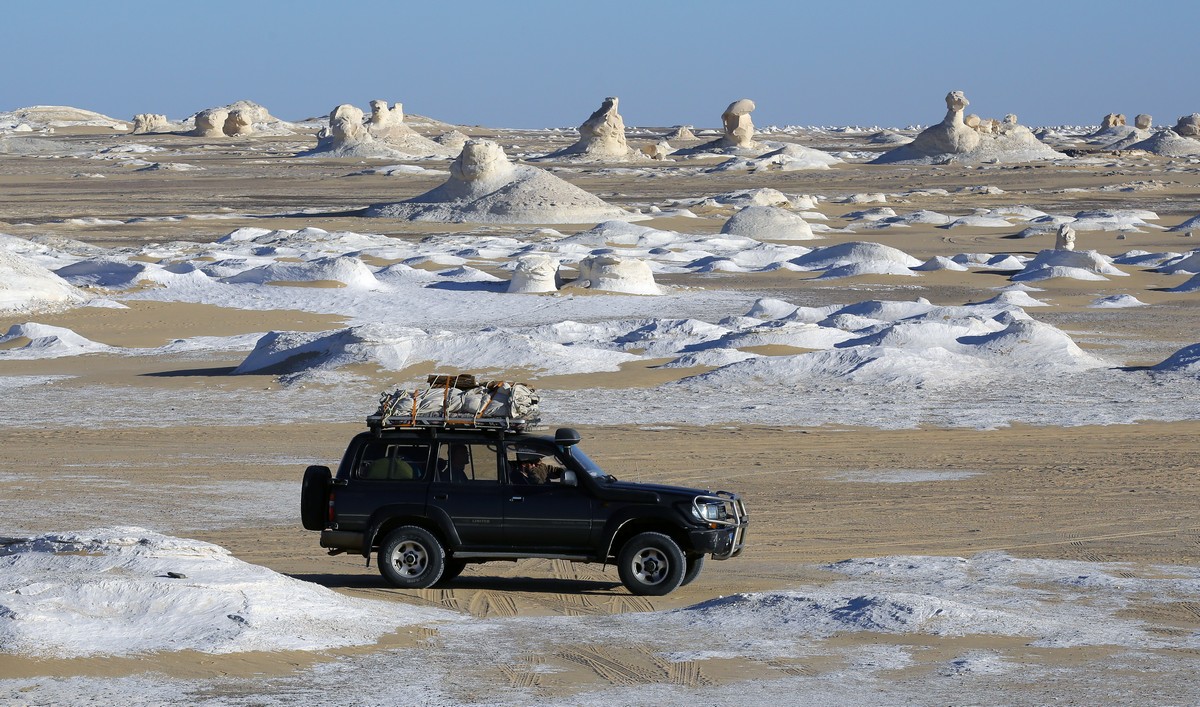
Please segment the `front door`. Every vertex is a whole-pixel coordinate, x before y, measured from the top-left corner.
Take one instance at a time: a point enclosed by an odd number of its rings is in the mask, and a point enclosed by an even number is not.
[[[561,482],[565,465],[556,457],[555,448],[527,442],[507,444],[504,457],[506,474],[503,499],[504,525],[508,544],[516,550],[533,550],[544,553],[589,554],[594,500],[579,486],[567,486]]]

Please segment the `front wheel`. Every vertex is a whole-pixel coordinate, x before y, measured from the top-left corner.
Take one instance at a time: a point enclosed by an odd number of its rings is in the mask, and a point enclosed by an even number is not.
[[[618,571],[623,584],[635,595],[659,596],[666,595],[678,587],[682,582],[686,566],[686,560],[678,545],[669,536],[654,532],[644,532],[633,537],[623,546],[618,556]]]
[[[432,587],[442,576],[445,563],[445,552],[437,538],[428,531],[417,526],[402,526],[388,534],[378,552],[377,561],[381,575],[394,586],[407,589],[418,589]]]
[[[696,579],[700,574],[705,562],[705,555],[699,555],[697,556],[691,556],[687,558],[687,565],[680,586],[686,586]]]

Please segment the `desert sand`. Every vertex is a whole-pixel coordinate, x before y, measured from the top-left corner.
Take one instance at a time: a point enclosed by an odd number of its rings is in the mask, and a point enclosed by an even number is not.
[[[355,304],[388,295],[344,268],[272,270],[244,293],[226,298],[161,277],[127,284],[74,282],[88,295],[126,308],[49,305],[0,312],[0,333],[29,322],[65,329],[108,348],[42,356],[23,335],[0,344],[0,379],[8,410],[0,427],[0,534],[14,537],[130,525],[225,547],[236,558],[350,597],[453,611],[462,618],[397,626],[373,642],[319,650],[173,651],[75,656],[0,650],[0,702],[83,702],[128,694],[144,702],[267,704],[321,698],[336,703],[455,704],[662,704],[740,699],[743,703],[1193,703],[1200,695],[1193,667],[1200,654],[1200,491],[1194,482],[1200,448],[1200,381],[1195,370],[1147,372],[1200,337],[1200,290],[1174,292],[1192,273],[1159,273],[1129,252],[1186,254],[1197,246],[1190,230],[1166,230],[1200,214],[1200,164],[1185,158],[1103,151],[1020,164],[873,165],[872,132],[795,130],[770,137],[839,155],[846,161],[818,170],[711,171],[726,155],[617,165],[539,162],[539,166],[634,216],[597,237],[614,249],[653,262],[661,296],[577,292],[506,294],[518,246],[587,232],[597,224],[435,223],[362,216],[366,206],[408,200],[447,181],[449,161],[293,157],[314,147],[313,134],[200,138],[177,134],[109,134],[61,128],[51,137],[59,158],[0,153],[0,232],[88,259],[85,243],[124,263],[222,263],[241,228],[363,234],[391,239],[398,250],[363,241],[358,258],[376,279],[430,277],[431,289],[479,297],[408,314],[399,295],[385,313]],[[326,556],[299,523],[299,476],[308,463],[334,464],[383,389],[445,368],[465,350],[441,348],[448,360],[412,360],[388,370],[385,357],[331,355],[329,367],[232,376],[264,331],[330,332],[367,323],[396,327],[419,315],[419,327],[473,333],[485,316],[521,335],[574,316],[587,323],[689,318],[728,328],[729,350],[760,356],[747,362],[711,357],[663,368],[684,354],[657,333],[604,359],[567,358],[578,346],[522,361],[496,356],[479,373],[530,380],[543,394],[549,427],[575,425],[590,456],[619,478],[732,490],[745,498],[753,522],[744,556],[710,563],[696,582],[662,598],[631,597],[610,568],[541,559],[473,566],[449,586],[419,591],[394,590],[358,556]],[[1058,361],[988,359],[969,381],[949,376],[963,364],[923,358],[893,379],[870,365],[800,374],[782,364],[806,353],[846,351],[728,323],[764,301],[816,310],[876,301],[958,307],[991,299],[1056,239],[1052,222],[1011,217],[1017,207],[1076,218],[1076,252],[1096,251],[1124,274],[1100,280],[1063,276],[1023,281],[1043,306],[1020,311],[1069,338],[1080,352]],[[894,247],[918,262],[966,254],[1013,255],[1017,266],[917,271],[822,277],[825,271],[766,266],[796,259],[690,240],[719,237],[743,190],[778,190],[786,207],[812,224],[814,240],[757,238],[766,246],[816,248],[866,242]],[[513,162],[570,146],[570,132],[462,129],[472,137],[501,141]],[[276,258],[270,266],[307,264],[314,256],[288,238],[235,256]],[[675,267],[645,239],[722,257]],[[849,342],[859,329],[845,313],[821,332]],[[927,211],[949,216],[872,229],[879,220]],[[1096,300],[1130,294],[1145,306],[1100,309]],[[1031,617],[1021,626],[994,618],[1002,611]],[[928,601],[940,602],[931,617],[911,619]],[[621,227],[644,238],[612,245]],[[748,369],[780,380],[750,385]],[[810,613],[776,613],[790,600]],[[152,151],[102,152],[135,144]]]

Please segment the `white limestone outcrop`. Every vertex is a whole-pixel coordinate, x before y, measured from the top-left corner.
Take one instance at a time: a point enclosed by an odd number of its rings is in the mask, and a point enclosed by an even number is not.
[[[201,111],[194,116],[194,129],[188,134],[199,137],[225,137],[224,127],[230,111],[223,108],[210,108]]]
[[[582,259],[578,264],[579,274],[577,278],[569,287],[629,294],[654,295],[662,294],[661,290],[654,280],[652,271],[647,263],[641,260],[607,255],[595,255]]]
[[[372,114],[367,118],[362,110],[351,104],[338,105],[330,114],[328,126],[318,133],[318,144],[315,148],[300,155],[306,157],[318,156],[335,157],[360,157],[394,159],[407,159],[448,157],[454,154],[453,148],[435,142],[421,135],[405,124],[402,104],[398,103],[390,107],[386,100],[371,100]]]
[[[718,139],[693,147],[678,150],[675,154],[679,156],[702,156],[706,154],[728,154],[744,156],[751,156],[759,154],[765,146],[773,150],[781,146],[779,142],[762,144],[754,141],[754,127],[751,115],[756,106],[752,99],[740,99],[728,105],[721,117],[724,134]]]
[[[697,136],[693,133],[691,125],[678,125],[671,132],[664,136],[664,140],[675,142],[685,142],[698,140]]]
[[[749,99],[740,99],[730,104],[722,114],[722,122],[725,132],[725,140],[731,147],[742,148],[754,148],[754,126],[750,115],[756,108],[755,103]]]
[[[1060,250],[1073,251],[1075,247],[1076,233],[1074,229],[1067,223],[1061,223],[1058,228],[1056,234],[1055,250]]]
[[[365,216],[425,221],[500,223],[594,223],[611,219],[631,219],[633,215],[616,207],[546,171],[529,165],[513,165],[498,143],[486,140],[470,140],[465,144],[461,153],[450,165],[450,177],[445,183],[426,193],[402,202],[372,205],[365,211]]]
[[[747,206],[731,216],[721,228],[721,233],[744,236],[758,240],[770,239],[775,240],[807,240],[816,238],[813,233],[811,227],[801,216],[782,208],[771,206]]]
[[[200,111],[183,122],[192,124],[194,128],[185,134],[202,137],[238,137],[252,135],[287,135],[294,134],[296,126],[271,116],[265,107],[248,100],[240,100],[228,105],[210,108]]]
[[[1187,116],[1180,117],[1174,129],[1176,133],[1183,137],[1200,137],[1200,113],[1194,113]]]
[[[166,115],[144,113],[133,116],[133,123],[132,134],[139,134],[165,132],[169,131],[170,125]]]
[[[507,292],[512,293],[540,293],[557,291],[562,284],[559,272],[559,261],[548,256],[536,254],[519,257],[508,287]]]
[[[252,110],[244,108],[235,108],[229,112],[223,126],[223,131],[225,135],[232,137],[252,135],[254,131],[253,127],[257,117]]]
[[[911,143],[896,148],[875,159],[871,164],[906,163],[935,164],[953,162],[975,163],[980,162],[1017,162],[1066,157],[1037,139],[1029,129],[1018,124],[1015,115],[1009,114],[1004,121],[980,120],[974,129],[964,120],[963,111],[969,103],[963,91],[951,91],[945,98],[947,112],[942,122],[925,129]]]
[[[627,143],[623,119],[618,110],[619,99],[615,97],[606,97],[599,108],[578,128],[579,138],[577,142],[561,150],[542,156],[538,160],[603,161],[625,161],[641,157],[640,153],[630,148]]]

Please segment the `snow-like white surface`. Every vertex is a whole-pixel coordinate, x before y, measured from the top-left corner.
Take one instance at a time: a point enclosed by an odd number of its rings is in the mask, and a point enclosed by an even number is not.
[[[809,224],[800,216],[790,211],[778,207],[766,206],[747,206],[731,216],[722,227],[721,233],[739,235],[758,240],[768,239],[785,240],[807,240],[815,237]]]
[[[239,371],[281,376],[285,388],[256,395],[252,391],[191,389],[190,421],[240,423],[269,396],[282,419],[357,419],[363,403],[377,395],[363,371],[398,371],[419,364],[541,375],[616,371],[624,364],[663,359],[669,369],[716,368],[711,374],[650,388],[557,391],[543,403],[547,414],[565,422],[847,424],[893,427],[927,424],[992,427],[1016,421],[1053,424],[1100,424],[1146,419],[1187,419],[1200,414],[1195,377],[1185,376],[1171,386],[1156,385],[1145,372],[1119,369],[1127,361],[1080,355],[1070,337],[1056,327],[1016,323],[1041,301],[1021,295],[1034,289],[1017,282],[986,303],[938,309],[939,323],[921,318],[936,308],[925,301],[855,302],[851,285],[844,305],[801,307],[799,302],[761,300],[750,291],[704,288],[707,273],[791,271],[832,276],[894,274],[919,283],[928,268],[1015,271],[1103,278],[1122,272],[1109,258],[1088,252],[1044,251],[1034,258],[1008,253],[956,253],[924,264],[901,250],[881,243],[851,242],[812,249],[795,243],[764,242],[744,235],[676,232],[616,220],[569,235],[546,228],[523,233],[433,233],[418,241],[367,233],[241,228],[211,243],[174,242],[110,250],[60,238],[0,238],[0,250],[92,289],[104,302],[178,301],[257,310],[292,309],[338,315],[347,327],[335,331],[189,339],[153,349],[106,349],[105,355],[205,357],[219,351],[245,356]],[[94,424],[165,424],[178,400],[154,389],[59,381],[39,387],[38,396],[14,395],[5,403],[11,425],[34,426],[48,406],[87,407]],[[695,278],[652,298],[568,288],[534,297],[508,295],[510,273],[520,259],[535,256],[558,262],[568,283],[587,259],[616,257],[642,260],[654,276],[685,275]],[[0,355],[11,359],[83,354],[97,349],[60,331],[44,346],[7,345]],[[763,189],[721,194],[711,200],[720,209],[766,202],[814,209],[820,200]],[[1129,251],[1122,263],[1170,265],[1187,257]],[[991,216],[1014,219],[1041,218],[1039,210],[1015,206],[992,208]],[[874,209],[860,213],[864,223],[893,217]],[[778,380],[792,387],[788,397],[772,393]],[[805,406],[787,404],[791,395],[805,398]],[[786,347],[763,356],[759,346]],[[988,345],[978,337],[1000,337]]]
[[[30,311],[49,306],[77,304],[87,299],[87,295],[42,265],[27,257],[5,247],[7,243],[0,243],[0,310]]]
[[[137,527],[116,527],[45,535],[0,545],[0,646],[4,652],[41,657],[68,657],[192,650],[208,653],[327,649],[333,647],[374,643],[381,635],[400,626],[454,617],[451,613],[399,604],[348,598],[320,586],[300,581],[234,558],[224,549],[209,543],[168,536]]]
[[[1083,280],[1106,280],[1108,276],[1127,276],[1128,274],[1113,265],[1111,259],[1095,251],[1042,250],[1032,261],[1027,263],[1022,271],[1012,276],[1012,281],[1035,281],[1060,277]]]
[[[441,186],[404,202],[374,205],[367,211],[368,216],[422,221],[500,223],[544,223],[551,224],[596,222],[616,218],[635,218],[639,216],[612,205],[547,171],[536,167],[518,164],[511,166],[511,171],[504,179],[494,183],[486,182],[464,183],[453,178]]]
[[[82,337],[70,329],[30,322],[12,325],[5,334],[0,335],[0,345],[20,340],[24,342],[21,346],[0,348],[0,360],[56,358],[110,350],[109,346]]]
[[[497,686],[495,671],[479,671],[478,666],[498,666],[507,674],[554,669],[536,656],[570,655],[601,646],[595,657],[621,670],[621,649],[652,650],[663,669],[637,677],[637,704],[894,704],[954,703],[966,692],[985,703],[1011,703],[1016,694],[1046,695],[1046,685],[1072,686],[1129,703],[1146,694],[1145,680],[1129,691],[1132,674],[1151,674],[1169,703],[1193,702],[1197,685],[1189,656],[1200,644],[1193,632],[1162,631],[1124,614],[1132,603],[1172,605],[1193,600],[1200,587],[1200,572],[1194,568],[1024,559],[993,551],[969,557],[902,556],[852,559],[821,567],[831,579],[767,592],[730,595],[675,610],[608,615],[472,619],[403,604],[357,601],[230,559],[214,546],[159,535],[145,547],[119,545],[145,535],[106,531],[106,540],[77,546],[102,553],[88,557],[26,551],[25,561],[61,592],[100,583],[94,573],[120,556],[132,571],[88,598],[94,600],[120,585],[129,599],[157,596],[152,623],[108,608],[75,628],[76,610],[50,600],[51,587],[21,600],[43,612],[45,631],[31,638],[33,647],[62,650],[84,626],[113,631],[98,646],[114,653],[133,652],[151,636],[200,634],[199,627],[216,626],[199,645],[239,649],[244,645],[333,640],[307,621],[314,597],[332,602],[327,611],[353,626],[365,606],[378,621],[373,631],[406,623],[436,626],[438,641],[417,647],[350,655],[279,677],[176,679],[148,675],[0,681],[0,694],[35,703],[95,701],[119,695],[125,703],[261,704],[286,705],[349,694],[362,703],[396,704],[400,684],[404,704],[524,705],[541,701],[536,687]],[[748,660],[766,666],[802,665],[819,657],[827,667],[792,678],[782,670],[768,677],[719,685],[679,685],[667,667],[691,661],[702,673],[709,661]],[[944,656],[930,654],[930,640],[980,635],[1018,640],[1036,652],[1081,648],[1067,664],[1012,659],[1010,650],[982,646]],[[628,686],[575,692],[566,701],[587,707],[630,702]],[[270,630],[269,609],[283,613],[301,630],[282,636]],[[222,592],[234,578],[247,578],[248,596],[227,606]],[[287,586],[295,599],[264,605],[255,602]],[[197,574],[182,580],[156,576],[185,566]],[[918,668],[926,677],[896,679],[895,670]],[[831,640],[848,633],[867,639],[850,643]],[[131,636],[126,627],[141,623],[147,634]]]

